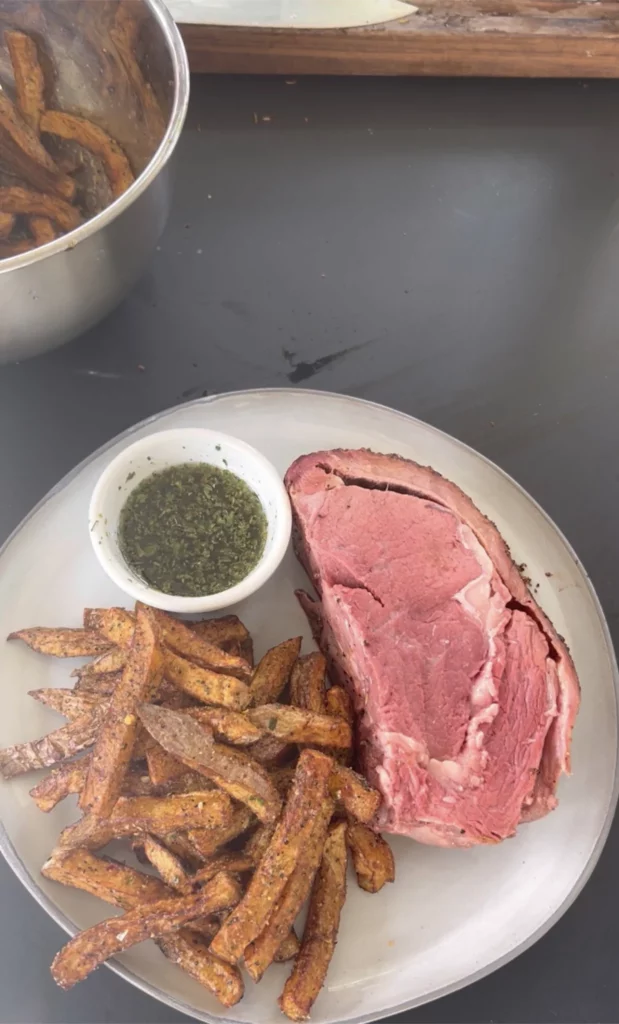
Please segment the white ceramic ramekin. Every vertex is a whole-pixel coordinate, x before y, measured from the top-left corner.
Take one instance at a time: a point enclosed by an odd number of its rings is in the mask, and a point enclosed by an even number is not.
[[[231,436],[207,429],[187,428],[155,433],[129,446],[113,459],[100,476],[92,495],[89,511],[89,530],[96,556],[109,577],[132,598],[163,610],[187,614],[220,610],[241,601],[257,591],[271,576],[279,565],[287,549],[291,532],[291,514],[289,500],[281,478],[274,466],[254,448]],[[169,595],[148,586],[127,564],[120,551],[117,534],[120,513],[130,493],[148,476],[157,471],[188,462],[201,462],[229,470],[243,480],[259,498],[267,519],[267,536],[263,554],[258,564],[239,584],[219,593],[196,597]]]

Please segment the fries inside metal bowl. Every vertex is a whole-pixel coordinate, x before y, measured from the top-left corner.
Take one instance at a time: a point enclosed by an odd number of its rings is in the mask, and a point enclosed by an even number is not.
[[[26,628],[9,637],[48,657],[93,659],[73,672],[74,686],[31,691],[31,697],[67,718],[67,723],[45,737],[0,751],[0,770],[7,779],[34,769],[51,769],[30,792],[43,813],[71,794],[77,796],[81,817],[62,831],[41,872],[48,878],[98,896],[124,912],[77,935],[56,955],[50,971],[59,986],[69,989],[110,957],[149,937],[164,955],[206,987],[227,1008],[238,1002],[245,992],[241,966],[257,983],[273,963],[294,961],[279,1002],[282,1012],[292,1020],[306,1020],[327,976],[345,903],[348,854],[361,889],[375,893],[394,877],[393,853],[372,827],[381,798],[351,767],[353,723],[345,691],[327,684],[325,661],[320,654],[300,655],[301,638],[290,638],[267,652],[254,668],[252,638],[236,615],[189,624],[139,604],[133,612],[120,608],[85,609],[83,628]],[[102,851],[111,840],[124,840],[150,873],[110,859]],[[295,932],[296,917],[308,902],[307,920],[301,937]]]

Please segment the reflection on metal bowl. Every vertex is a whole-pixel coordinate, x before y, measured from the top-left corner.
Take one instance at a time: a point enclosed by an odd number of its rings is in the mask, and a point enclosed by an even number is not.
[[[2,29],[19,29],[37,41],[53,93],[51,107],[87,118],[117,140],[128,157],[136,177],[132,185],[114,200],[99,161],[77,144],[51,139],[58,149],[57,158],[70,158],[72,146],[80,150],[82,172],[88,175],[88,188],[82,188],[82,207],[88,219],[71,232],[30,251],[0,260],[0,363],[27,358],[63,344],[95,324],[118,304],[142,273],[164,227],[170,205],[170,160],[183,126],[189,94],[189,71],[181,37],[161,0],[41,0],[0,0],[0,82],[12,90],[12,70],[6,46],[2,46]],[[10,176],[0,148],[0,185],[13,183]],[[132,27],[120,43],[118,32],[119,21]]]

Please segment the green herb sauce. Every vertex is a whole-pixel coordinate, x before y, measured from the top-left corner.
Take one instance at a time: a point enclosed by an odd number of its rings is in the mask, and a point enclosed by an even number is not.
[[[150,586],[164,593],[182,596],[200,596],[218,593],[242,581],[258,563],[264,550],[267,531],[267,520],[259,499],[246,483],[230,471],[201,463],[186,463],[153,473],[133,490],[121,511],[118,532],[119,547],[128,565]]]

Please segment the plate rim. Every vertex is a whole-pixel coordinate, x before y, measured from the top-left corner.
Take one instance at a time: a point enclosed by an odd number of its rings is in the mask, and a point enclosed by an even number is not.
[[[0,547],[0,561],[14,539],[50,500],[67,487],[88,465],[115,445],[169,414],[184,409],[215,403],[219,400],[246,396],[283,394],[335,399],[389,413],[409,422],[418,424],[480,459],[519,490],[531,503],[558,535],[582,576],[596,612],[610,662],[617,717],[619,723],[619,669],[610,630],[600,601],[588,573],[576,552],[559,527],[533,496],[508,473],[486,456],[461,440],[419,418],[386,405],[356,396],[308,388],[266,387],[223,392],[170,406],[145,418],[122,431],[97,448],[66,473],[19,522]],[[619,798],[619,744],[616,732],[614,780],[603,826],[589,857],[568,896],[552,915],[528,937],[511,950],[458,981],[445,985],[429,994],[416,997],[388,1007],[379,1017],[373,1012],[347,1018],[341,1023],[368,1024],[417,1008],[458,991],[478,981],[511,962],[534,945],[555,925],[576,900],[591,876],[606,843]],[[18,879],[46,912],[68,935],[74,936],[79,930],[49,898],[26,868],[7,834],[4,824],[0,819],[0,851]],[[149,996],[190,1017],[211,1024],[238,1024],[233,1017],[211,1014],[165,993],[113,958],[104,965]]]

